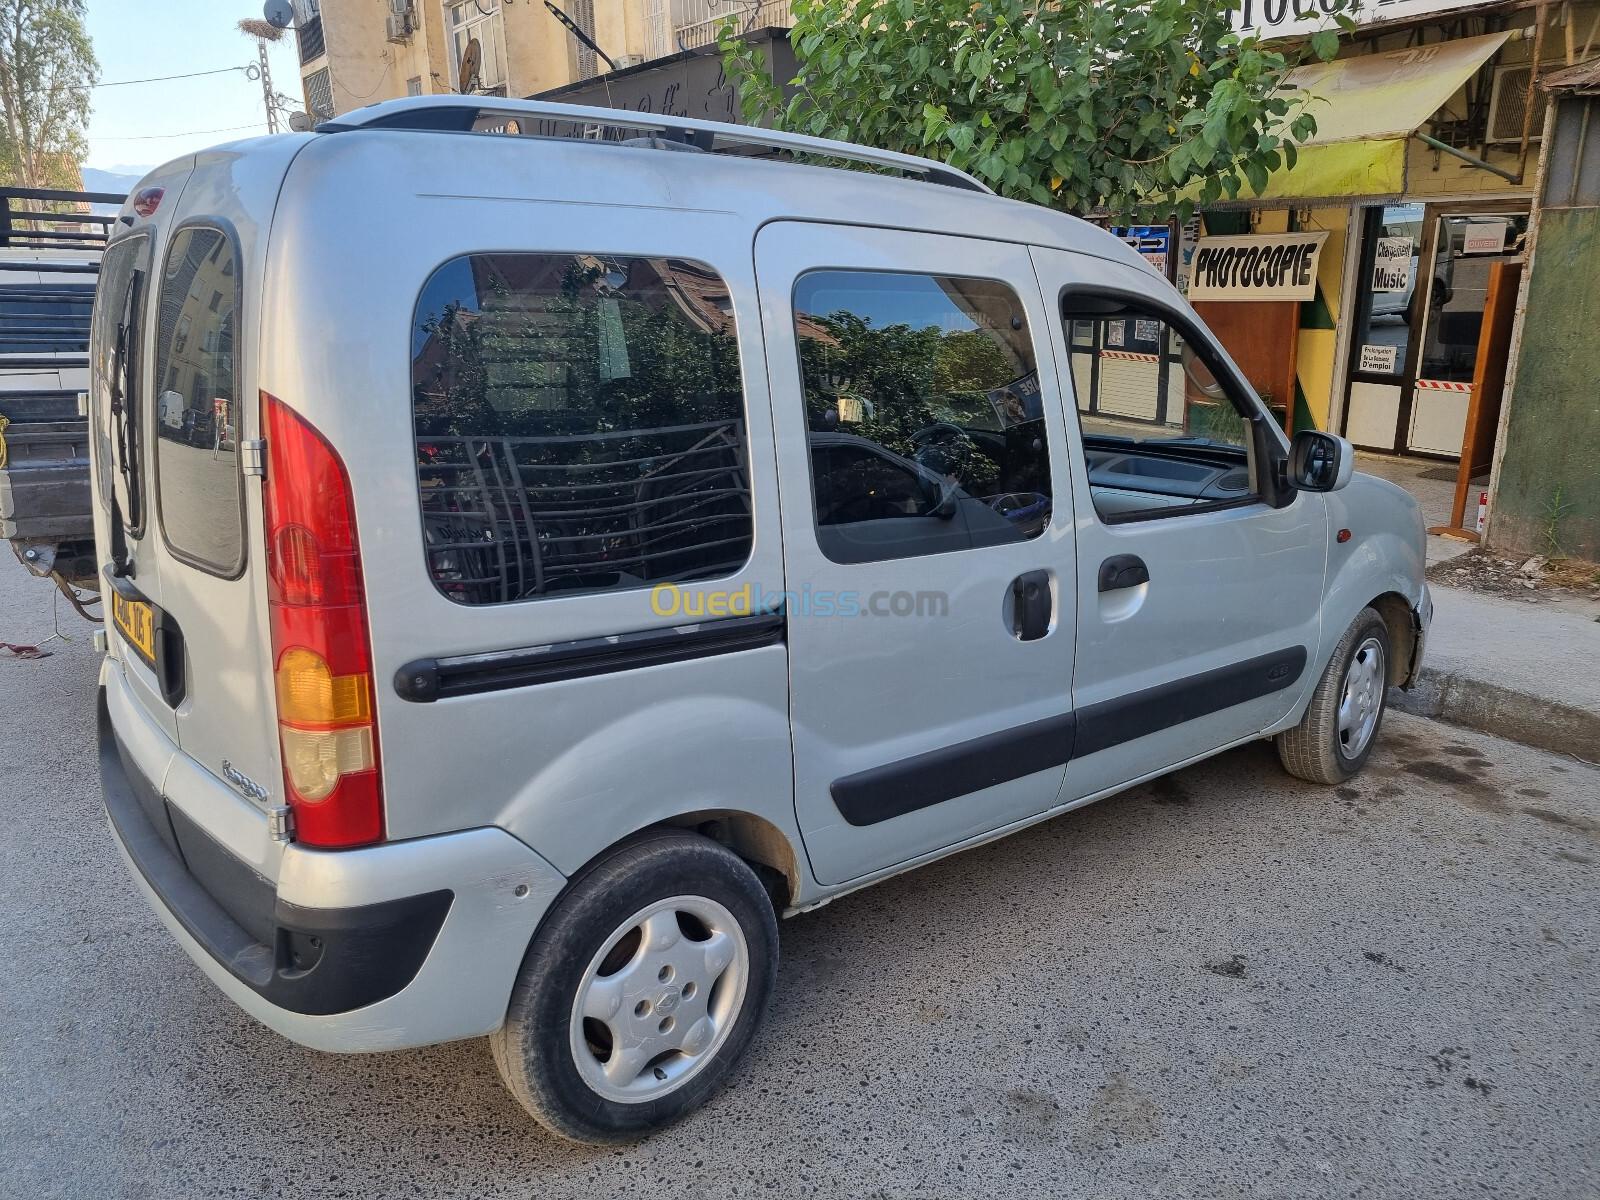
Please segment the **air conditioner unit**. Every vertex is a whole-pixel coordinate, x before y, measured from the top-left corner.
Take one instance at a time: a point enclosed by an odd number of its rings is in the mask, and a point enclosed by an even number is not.
[[[386,41],[393,43],[406,43],[414,32],[409,11],[405,14],[391,13],[386,19]]]
[[[621,55],[614,58],[615,68],[619,70],[625,69],[639,65],[647,61],[646,56],[642,55]]]
[[[1520,143],[1524,122],[1524,115],[1530,100],[1529,92],[1532,75],[1531,63],[1499,67],[1496,71],[1493,82],[1487,122],[1487,142],[1493,144]],[[1542,130],[1540,115],[1537,111],[1530,127],[1530,141],[1539,141]]]

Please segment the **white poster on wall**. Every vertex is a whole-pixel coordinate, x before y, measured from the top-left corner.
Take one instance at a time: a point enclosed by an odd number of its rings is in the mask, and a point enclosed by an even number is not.
[[[1199,240],[1190,271],[1188,295],[1191,300],[1232,301],[1302,301],[1315,299],[1317,261],[1328,231],[1317,231],[1270,235],[1206,237]]]
[[[1363,344],[1360,349],[1358,369],[1363,372],[1394,374],[1397,369],[1397,346],[1388,345]]]
[[[1410,291],[1413,256],[1413,242],[1411,237],[1381,237],[1376,239],[1373,268],[1370,280],[1370,290],[1374,293],[1404,293]]]

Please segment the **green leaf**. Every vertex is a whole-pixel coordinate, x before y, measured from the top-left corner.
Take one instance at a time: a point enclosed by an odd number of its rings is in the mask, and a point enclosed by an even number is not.
[[[1337,30],[1320,30],[1311,35],[1310,44],[1312,53],[1319,59],[1323,61],[1330,61],[1337,55],[1339,47],[1339,39]]]

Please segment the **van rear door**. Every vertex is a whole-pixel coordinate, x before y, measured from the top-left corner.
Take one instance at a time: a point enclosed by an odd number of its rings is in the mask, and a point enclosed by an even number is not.
[[[148,517],[147,440],[145,424],[146,357],[149,343],[147,318],[153,281],[155,229],[142,227],[112,243],[104,254],[91,325],[93,488],[99,510],[96,518],[105,534],[99,540],[101,580],[108,622],[114,631],[112,655],[123,665],[123,676],[141,708],[170,737],[176,738],[176,717],[163,684],[166,642],[156,642],[160,597],[160,564]]]
[[[157,284],[150,394],[146,409],[151,429],[150,522],[160,540],[161,606],[170,636],[181,640],[182,674],[168,700],[174,705],[180,754],[168,782],[168,793],[182,792],[184,771],[200,766],[255,803],[266,802],[276,773],[275,741],[260,589],[253,585],[247,530],[260,527],[247,521],[243,454],[258,417],[253,391],[246,387],[241,326],[245,251],[233,222],[208,216],[178,220],[164,247]],[[193,781],[201,795],[214,780]]]

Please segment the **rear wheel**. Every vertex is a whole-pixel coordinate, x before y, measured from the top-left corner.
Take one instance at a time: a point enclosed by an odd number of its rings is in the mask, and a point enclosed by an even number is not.
[[[1300,724],[1276,737],[1280,760],[1288,773],[1311,782],[1333,784],[1345,782],[1361,770],[1375,745],[1386,703],[1391,649],[1387,625],[1375,609],[1367,608],[1356,618],[1335,649]]]
[[[528,1111],[551,1131],[573,1140],[600,1143],[633,1140],[686,1114],[714,1094],[749,1045],[766,1009],[777,971],[777,929],[771,899],[750,867],[721,845],[688,832],[664,831],[627,844],[591,867],[556,905],[525,957],[504,1025],[490,1039],[504,1082]]]

